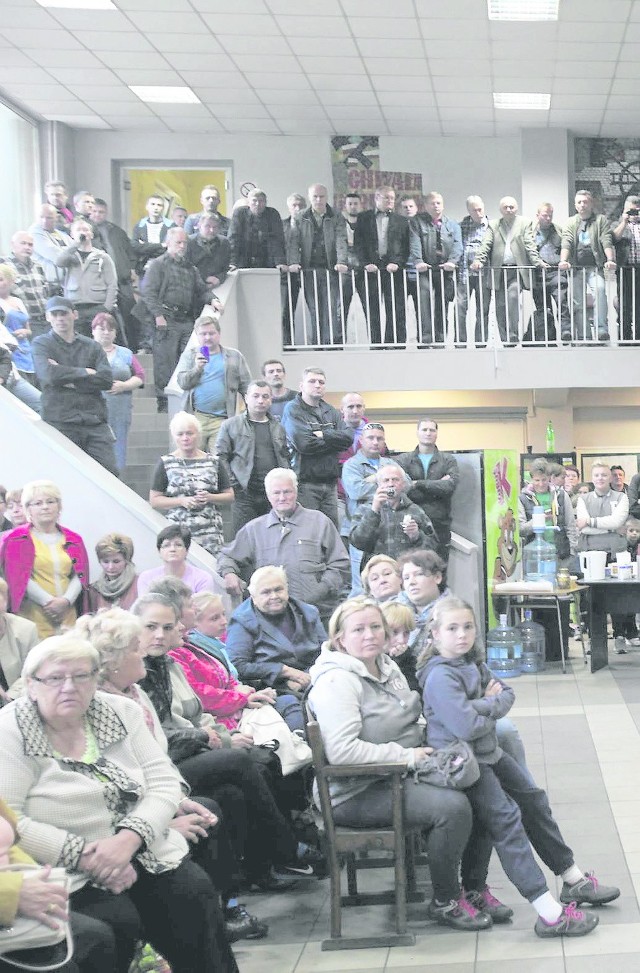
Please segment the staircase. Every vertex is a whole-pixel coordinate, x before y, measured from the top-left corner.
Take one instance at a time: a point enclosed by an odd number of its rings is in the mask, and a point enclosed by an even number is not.
[[[145,387],[133,392],[133,413],[128,442],[127,465],[121,479],[143,499],[148,500],[150,484],[153,471],[160,457],[170,449],[169,424],[170,416],[166,414],[157,414],[153,370],[153,358],[151,354],[136,356],[145,371]]]

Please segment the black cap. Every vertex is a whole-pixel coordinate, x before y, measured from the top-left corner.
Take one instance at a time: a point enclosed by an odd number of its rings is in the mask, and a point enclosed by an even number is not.
[[[55,296],[47,300],[45,307],[45,311],[54,311],[58,310],[69,311],[67,310],[74,311],[74,305],[72,301],[61,296]]]

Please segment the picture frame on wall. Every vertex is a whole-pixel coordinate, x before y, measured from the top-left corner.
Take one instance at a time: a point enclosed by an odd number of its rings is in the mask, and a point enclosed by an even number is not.
[[[632,452],[599,452],[595,453],[581,453],[581,471],[582,481],[587,483],[591,481],[591,469],[595,462],[602,462],[610,466],[615,465],[621,465],[625,472],[625,483],[628,485],[632,477],[640,471],[640,453]]]

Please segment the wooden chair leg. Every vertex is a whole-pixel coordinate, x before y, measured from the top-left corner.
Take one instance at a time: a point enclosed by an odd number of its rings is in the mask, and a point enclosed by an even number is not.
[[[331,924],[331,937],[336,939],[341,937],[342,933],[341,924],[341,877],[340,862],[336,855],[330,854],[328,860],[330,875],[330,892]]]
[[[353,854],[349,854],[346,859],[347,884],[348,896],[358,896],[357,877],[357,863]]]

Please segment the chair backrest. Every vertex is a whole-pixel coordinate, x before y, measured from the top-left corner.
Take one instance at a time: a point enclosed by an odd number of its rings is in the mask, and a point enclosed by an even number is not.
[[[315,719],[310,719],[307,725],[307,739],[312,752],[313,763],[322,817],[326,834],[328,841],[332,846],[335,833],[328,779],[326,773],[327,762],[319,724]]]

